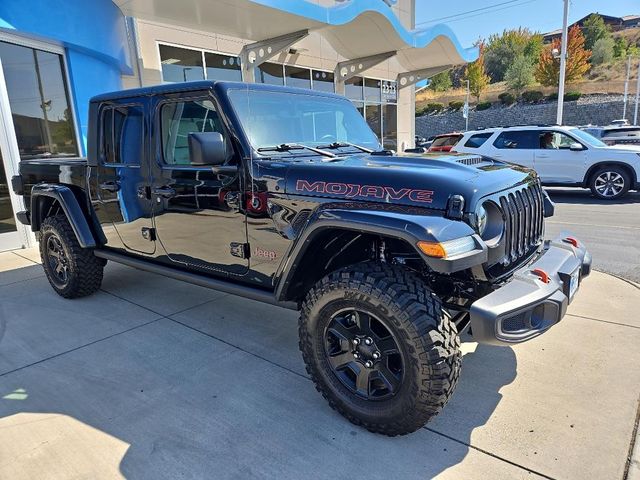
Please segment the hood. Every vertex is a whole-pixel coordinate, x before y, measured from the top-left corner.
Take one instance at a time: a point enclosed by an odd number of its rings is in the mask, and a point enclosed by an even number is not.
[[[537,176],[532,170],[482,157],[458,154],[412,155],[395,156],[389,155],[357,154],[333,159],[315,157],[311,160],[305,159],[288,163],[284,190],[288,194],[414,206],[428,208],[445,209],[450,196],[457,194],[464,196],[466,212],[472,210],[480,198],[534,180]]]

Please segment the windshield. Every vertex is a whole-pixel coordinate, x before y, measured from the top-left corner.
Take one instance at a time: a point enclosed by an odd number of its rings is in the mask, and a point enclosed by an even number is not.
[[[592,135],[588,133],[577,128],[569,129],[569,132],[582,141],[593,147],[606,147],[607,145],[603,142]]]
[[[376,150],[380,149],[379,141],[357,109],[347,99],[293,93],[242,89],[233,89],[228,92],[229,98],[247,135],[252,146],[257,149],[286,144],[301,144],[314,147],[323,146],[334,143],[349,143]]]

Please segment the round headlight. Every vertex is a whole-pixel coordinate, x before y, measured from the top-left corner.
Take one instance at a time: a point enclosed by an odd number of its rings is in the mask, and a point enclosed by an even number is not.
[[[488,216],[487,212],[483,205],[480,205],[476,212],[476,227],[478,234],[482,237],[485,231],[487,226]]]

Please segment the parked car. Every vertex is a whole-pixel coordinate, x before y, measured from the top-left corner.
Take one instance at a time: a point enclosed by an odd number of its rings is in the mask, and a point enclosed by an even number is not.
[[[451,150],[454,145],[459,141],[462,136],[462,133],[450,133],[448,134],[437,135],[432,142],[428,149],[429,152],[447,152]]]
[[[12,178],[12,187],[24,200],[27,210],[18,213],[19,220],[38,234],[43,269],[53,289],[64,298],[83,297],[99,290],[107,260],[258,301],[299,311],[299,343],[309,376],[330,405],[352,422],[375,432],[396,436],[417,430],[441,411],[456,388],[462,361],[459,333],[470,329],[475,341],[508,346],[540,336],[562,319],[581,282],[590,273],[591,257],[582,243],[569,234],[544,242],[544,218],[553,215],[553,205],[544,193],[534,171],[472,155],[396,156],[385,150],[350,100],[334,94],[259,84],[207,81],[164,85],[101,95],[92,99],[89,111],[88,158],[23,160],[19,175]]]
[[[584,131],[599,139],[608,145],[640,145],[640,126],[609,126],[605,127],[589,126],[579,127]]]
[[[544,185],[571,186],[589,188],[595,196],[604,199],[616,199],[622,197],[630,190],[640,190],[640,146],[626,145],[609,146],[600,140],[576,127],[536,125],[486,129],[466,132],[453,150],[459,152],[481,154],[492,158],[505,160],[536,170]]]
[[[415,147],[413,148],[418,148],[422,147],[426,149],[430,148],[429,147],[432,143],[435,138],[435,136],[431,136],[427,138],[418,136],[416,135],[414,138],[414,143]]]

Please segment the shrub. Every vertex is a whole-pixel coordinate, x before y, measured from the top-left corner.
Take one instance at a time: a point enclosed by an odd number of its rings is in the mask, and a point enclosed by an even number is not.
[[[565,92],[564,99],[566,101],[576,101],[581,97],[581,93],[579,92],[567,92],[566,94]]]
[[[428,114],[431,113],[438,113],[445,109],[444,104],[435,102],[431,103],[427,103],[424,109],[424,113]]]
[[[542,91],[526,91],[522,93],[522,98],[525,102],[530,103],[536,103],[540,101],[544,98],[544,95]]]
[[[508,68],[504,76],[504,79],[509,87],[519,93],[534,82],[534,72],[535,68],[532,61],[527,57],[523,55],[519,55],[514,59],[512,63]]]
[[[559,93],[555,92],[550,94],[545,98],[549,101],[557,101],[558,99],[558,94]]]
[[[596,41],[593,46],[591,60],[592,65],[598,65],[612,62],[614,58],[615,43],[613,38],[602,38]]]
[[[451,108],[453,110],[459,110],[464,106],[464,102],[460,101],[452,101],[450,102],[449,103],[449,108]]]
[[[492,103],[487,101],[488,102],[482,102],[477,104],[476,109],[478,111],[480,111],[488,109],[492,106]]]
[[[508,92],[502,92],[498,97],[500,101],[503,105],[512,105],[516,101],[515,97],[512,93]]]

